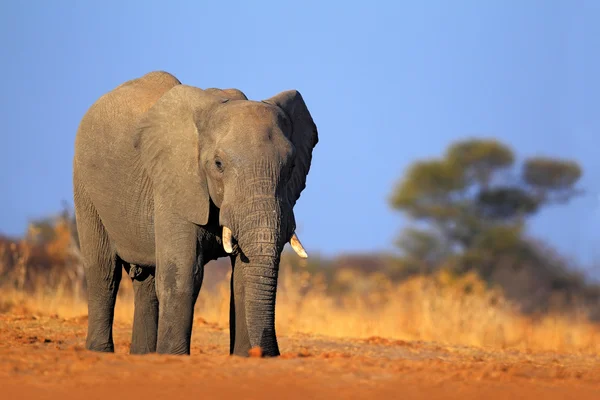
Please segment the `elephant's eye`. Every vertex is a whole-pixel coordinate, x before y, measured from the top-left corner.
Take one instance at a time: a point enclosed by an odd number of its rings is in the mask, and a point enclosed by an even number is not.
[[[216,167],[218,171],[223,172],[223,165],[221,160],[220,159],[216,159],[215,162],[215,167]]]

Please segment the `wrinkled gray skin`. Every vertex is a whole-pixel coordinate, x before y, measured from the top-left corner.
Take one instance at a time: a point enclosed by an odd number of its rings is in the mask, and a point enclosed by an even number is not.
[[[89,319],[86,346],[89,350],[114,352],[112,329],[115,302],[123,266],[132,278],[135,295],[135,307],[131,353],[189,354],[194,306],[202,284],[204,265],[211,260],[229,256],[233,266],[230,317],[231,338],[230,353],[247,357],[250,347],[260,346],[265,356],[280,355],[275,330],[276,287],[281,251],[296,230],[293,207],[305,186],[313,149],[318,140],[316,127],[299,92],[286,91],[262,102],[250,101],[238,90],[201,89],[181,84],[175,77],[165,72],[152,72],[140,78],[124,83],[99,99],[85,114],[77,132],[74,161],[74,196],[76,217],[87,282]],[[223,225],[231,229],[234,238],[232,255],[224,251],[221,237]]]

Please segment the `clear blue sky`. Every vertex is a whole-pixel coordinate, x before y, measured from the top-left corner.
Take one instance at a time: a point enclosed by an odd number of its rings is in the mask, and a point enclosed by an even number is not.
[[[160,69],[174,73],[184,83],[201,87],[237,87],[253,99],[264,99],[290,87],[301,91],[321,132],[307,186],[296,208],[300,236],[308,251],[331,255],[342,252],[393,250],[393,241],[405,221],[387,206],[392,187],[412,161],[440,155],[451,141],[471,136],[497,137],[514,147],[519,157],[538,154],[577,158],[586,170],[582,184],[591,194],[569,205],[545,211],[533,221],[532,232],[558,246],[562,252],[587,264],[599,259],[600,194],[600,75],[600,1],[370,1],[364,2],[286,1],[118,1],[1,2],[0,6],[1,74],[2,79],[0,165],[0,233],[22,234],[29,219],[59,211],[62,199],[72,204],[71,167],[75,132],[86,109],[102,94],[126,80]]]

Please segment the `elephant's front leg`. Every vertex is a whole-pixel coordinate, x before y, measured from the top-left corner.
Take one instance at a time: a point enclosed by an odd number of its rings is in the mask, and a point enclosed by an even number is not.
[[[197,230],[196,226],[186,221],[182,221],[171,215],[155,215],[155,233],[157,261],[156,272],[156,291],[159,303],[159,312],[157,346],[157,353],[168,354],[190,354],[190,347],[194,307],[200,288],[203,276],[203,266],[197,255]]]
[[[229,321],[230,329],[230,355],[248,356],[248,352],[251,348],[246,319],[245,310],[244,281],[242,272],[241,262],[238,262],[238,266],[236,269],[236,261],[241,255],[231,256],[232,272],[231,280],[230,309]]]

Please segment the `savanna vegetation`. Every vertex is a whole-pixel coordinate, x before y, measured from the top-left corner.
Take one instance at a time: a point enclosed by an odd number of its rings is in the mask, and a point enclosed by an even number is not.
[[[277,332],[302,332],[344,337],[364,337],[379,336],[404,340],[423,340],[459,344],[508,348],[566,351],[599,351],[600,344],[600,286],[587,282],[577,269],[548,246],[526,234],[527,221],[550,204],[566,204],[583,191],[577,185],[583,172],[575,161],[533,156],[518,163],[512,149],[496,140],[470,139],[452,144],[440,158],[415,162],[401,178],[389,197],[391,207],[411,219],[410,227],[401,232],[397,241],[398,253],[341,255],[330,260],[314,256],[305,261],[285,252],[282,259],[277,300]],[[85,282],[76,239],[76,228],[72,214],[66,211],[59,216],[32,222],[24,238],[0,238],[0,311],[15,307],[26,307],[30,312],[51,313],[68,317],[86,315]],[[219,260],[208,265],[196,312],[201,318],[227,327],[229,314],[229,261]],[[115,318],[131,322],[133,314],[133,297],[129,278],[124,273]]]

